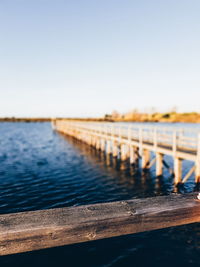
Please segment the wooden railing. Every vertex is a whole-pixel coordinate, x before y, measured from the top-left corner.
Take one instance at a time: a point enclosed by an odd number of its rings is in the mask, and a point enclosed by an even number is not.
[[[126,138],[139,140],[142,138],[143,142],[160,143],[166,145],[172,145],[175,141],[177,146],[184,147],[187,149],[194,148],[192,149],[197,149],[199,137],[200,129],[196,129],[186,128],[184,129],[176,127],[159,127],[139,125],[140,124],[133,125],[129,124],[128,126],[126,125],[115,123],[84,122],[80,122],[68,121],[61,120],[56,122],[56,128],[60,127],[64,129],[68,128],[69,129],[76,129],[80,131],[84,131],[90,134],[95,133],[99,135],[104,135],[117,136],[120,138]]]
[[[164,196],[142,199],[134,199],[130,200],[74,207],[35,211],[17,213],[13,214],[0,215],[0,255],[5,255],[65,245],[124,235],[153,230],[198,222],[200,222],[200,202],[196,197],[197,194],[193,194]]]

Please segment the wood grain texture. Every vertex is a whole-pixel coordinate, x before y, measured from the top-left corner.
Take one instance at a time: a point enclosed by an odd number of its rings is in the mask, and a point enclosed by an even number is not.
[[[200,202],[196,198],[196,194],[192,194],[163,196],[143,199],[136,199],[125,201],[98,204],[75,207],[64,208],[26,212],[12,214],[0,215],[0,255],[12,254],[29,251],[77,243],[100,239],[147,231],[175,226],[197,222],[200,222]]]

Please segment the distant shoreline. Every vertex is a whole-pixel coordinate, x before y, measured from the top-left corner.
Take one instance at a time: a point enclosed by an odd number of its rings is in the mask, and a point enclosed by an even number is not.
[[[55,119],[69,120],[84,121],[105,122],[150,122],[157,123],[155,122],[162,123],[200,123],[200,114],[198,113],[180,113],[172,112],[170,113],[156,113],[152,114],[142,113],[133,113],[112,115],[108,115],[108,114],[103,117],[99,118],[72,118],[62,117],[52,118],[48,117],[44,118],[39,117],[37,118],[27,118],[21,117],[23,118],[13,117],[2,117],[0,118],[0,122],[50,122]]]
[[[50,122],[51,120],[51,118],[0,118],[0,122]]]
[[[200,123],[200,114],[196,112],[184,113],[173,112],[163,113],[156,112],[154,113],[145,113],[133,112],[135,111],[124,114],[122,114],[115,112],[111,115],[109,114],[105,115],[105,119],[116,121],[127,122],[156,122],[161,123],[159,122],[168,123]]]

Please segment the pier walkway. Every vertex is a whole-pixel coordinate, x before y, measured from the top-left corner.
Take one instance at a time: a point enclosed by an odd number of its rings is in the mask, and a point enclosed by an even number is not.
[[[163,172],[163,167],[167,167],[174,176],[174,181],[175,185],[185,183],[195,172],[195,182],[200,183],[200,133],[198,130],[186,128],[168,127],[160,127],[148,126],[140,124],[128,124],[93,122],[76,121],[71,120],[55,119],[52,123],[53,128],[59,132],[73,137],[84,142],[98,150],[104,151],[106,153],[118,158],[122,161],[128,161],[132,164],[137,165],[141,157],[142,161],[142,169],[149,169],[156,163],[156,175],[161,176]],[[182,177],[182,160],[194,161],[194,165],[184,177]],[[170,168],[164,159],[165,155],[173,156],[174,164],[173,170]],[[155,156],[152,158],[152,151]]]

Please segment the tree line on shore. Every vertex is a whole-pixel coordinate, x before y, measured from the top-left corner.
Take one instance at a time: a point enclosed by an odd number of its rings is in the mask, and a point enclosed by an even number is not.
[[[46,122],[51,121],[51,118],[24,118],[8,117],[2,117],[1,119],[0,117],[0,122]]]
[[[200,123],[200,113],[195,112],[185,113],[181,113],[174,111],[169,112],[165,113],[155,112],[151,113],[139,112],[134,110],[134,111],[123,114],[120,113],[114,110],[111,114],[107,114],[103,117],[97,118],[71,118],[63,117],[58,119],[78,120],[85,121],[100,121],[121,122],[172,122],[170,123],[177,122],[196,123]],[[28,118],[6,117],[0,117],[0,122],[49,122],[53,119],[51,118]]]

